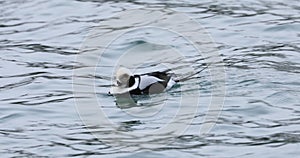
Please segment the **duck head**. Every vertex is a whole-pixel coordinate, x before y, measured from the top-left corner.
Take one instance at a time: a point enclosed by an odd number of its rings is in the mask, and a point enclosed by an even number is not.
[[[129,81],[130,79],[133,75],[129,69],[122,67],[121,67],[117,70],[116,74],[116,78],[117,86],[120,87],[125,88],[129,87]]]

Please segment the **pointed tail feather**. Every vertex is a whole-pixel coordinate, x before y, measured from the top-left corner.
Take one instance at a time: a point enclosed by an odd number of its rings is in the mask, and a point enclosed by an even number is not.
[[[173,81],[178,82],[183,82],[188,80],[193,76],[200,73],[204,70],[207,69],[210,64],[207,64],[204,68],[199,71],[198,71],[183,78],[179,79],[176,79]]]

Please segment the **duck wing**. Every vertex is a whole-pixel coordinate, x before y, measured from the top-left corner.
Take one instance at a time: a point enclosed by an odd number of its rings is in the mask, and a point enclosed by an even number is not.
[[[165,81],[155,76],[147,75],[141,75],[140,78],[139,89],[142,90],[146,89],[146,88],[151,86],[152,84],[164,82]]]
[[[158,71],[154,72],[153,72],[145,74],[145,75],[152,76],[164,81],[164,82],[168,82],[171,78],[171,75],[165,72],[161,72]]]

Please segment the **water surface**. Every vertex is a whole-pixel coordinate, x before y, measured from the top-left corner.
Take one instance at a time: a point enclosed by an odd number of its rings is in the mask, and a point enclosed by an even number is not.
[[[101,1],[83,0],[41,1],[15,0],[11,1],[0,1],[0,103],[0,152],[2,157],[155,157],[281,157],[285,156],[294,157],[299,156],[300,128],[299,76],[300,71],[299,4],[296,0],[279,1],[275,0],[251,1],[197,1],[189,0],[177,2],[173,1],[145,1],[141,0],[127,1]],[[208,136],[202,137],[198,135],[197,130],[201,123],[209,100],[211,88],[208,73],[204,72],[194,79],[189,80],[181,84],[182,92],[186,97],[194,97],[194,91],[201,91],[201,104],[192,124],[183,136],[174,138],[174,143],[162,148],[146,148],[142,145],[133,147],[129,145],[110,146],[98,140],[85,128],[76,111],[72,85],[73,69],[84,69],[86,65],[75,60],[76,56],[80,51],[81,45],[90,31],[104,22],[110,20],[113,15],[130,9],[149,8],[166,8],[185,13],[196,20],[210,33],[218,48],[225,65],[226,73],[226,96],[222,112],[216,125]],[[177,96],[179,89],[175,87],[167,95],[172,106],[167,106],[158,116],[147,118],[135,118],[125,113],[120,107],[116,106],[114,98],[108,96],[104,93],[108,88],[111,70],[103,67],[113,65],[99,65],[98,70],[98,97],[104,98],[103,107],[111,119],[119,126],[121,131],[148,131],[166,125],[176,109]],[[195,60],[199,61],[197,69],[201,69],[205,61],[198,57],[191,57],[191,61]],[[106,64],[114,61],[116,57],[112,54],[105,57]],[[135,42],[122,45],[123,47],[140,44]],[[94,79],[94,74],[87,74],[85,78]],[[141,99],[140,104],[147,104],[147,98]],[[194,84],[200,85],[201,89],[192,89]],[[123,152],[123,148],[130,148],[132,152]],[[147,70],[146,64],[141,70]]]

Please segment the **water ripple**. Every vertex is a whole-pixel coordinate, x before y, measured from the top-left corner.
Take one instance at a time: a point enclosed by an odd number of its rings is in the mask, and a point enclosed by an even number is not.
[[[299,78],[300,68],[299,27],[300,23],[299,12],[300,4],[297,0],[278,1],[261,0],[247,1],[238,0],[233,3],[226,1],[202,1],[186,0],[182,1],[142,0],[127,0],[123,1],[93,0],[52,1],[40,0],[34,1],[25,0],[21,1],[0,1],[0,104],[0,123],[1,157],[148,157],[171,157],[175,155],[182,157],[257,157],[263,155],[267,157],[299,157],[300,130]],[[170,134],[133,146],[129,143],[121,143],[117,146],[110,146],[94,137],[82,123],[75,109],[72,82],[74,69],[94,68],[87,63],[75,62],[76,55],[80,53],[88,53],[99,48],[89,48],[85,51],[79,52],[82,43],[90,30],[97,28],[110,32],[124,28],[104,24],[109,22],[115,14],[129,9],[148,8],[167,8],[186,13],[200,23],[210,34],[214,40],[226,67],[226,97],[222,113],[214,129],[208,135],[200,136],[197,129],[207,122],[203,122],[206,112],[206,107],[210,102],[212,83],[209,70],[202,71],[199,75],[190,77],[166,93],[168,99],[156,99],[154,104],[149,103],[149,97],[137,97],[138,107],[119,107],[115,98],[107,96],[107,92],[111,85],[112,76],[110,71],[117,56],[110,54],[102,58],[109,64],[99,65],[100,72],[95,74],[89,73],[77,77],[95,84],[95,93],[81,91],[78,99],[89,100],[91,95],[96,95],[102,108],[106,111],[108,116],[115,124],[118,130],[129,133],[137,131],[148,132],[166,125],[175,113],[180,97],[198,97],[195,92],[200,91],[200,107],[186,133],[178,137],[174,137]],[[204,58],[200,55],[189,54],[191,50],[186,50],[187,60],[179,58],[165,62],[171,65],[173,70],[182,70],[193,63],[195,71],[199,71],[206,66],[208,58]],[[126,114],[123,110],[134,109],[157,108],[160,102],[170,102],[170,106],[149,118],[134,118]],[[119,50],[123,50],[137,45],[151,43],[147,38],[137,39],[128,37],[123,44],[115,48]],[[162,148],[146,148],[143,143],[149,145],[158,143],[169,144]],[[158,65],[153,62],[138,68],[145,71]],[[113,132],[103,124],[100,131],[105,135]],[[180,122],[192,117],[186,114]],[[187,76],[187,73],[177,74],[177,77]],[[116,143],[120,141],[116,138],[109,138]],[[200,88],[196,88],[195,84],[199,84]],[[186,108],[193,106],[186,104]],[[130,25],[125,28],[135,27]],[[221,63],[215,63],[217,67]],[[150,96],[156,98],[160,96]]]

